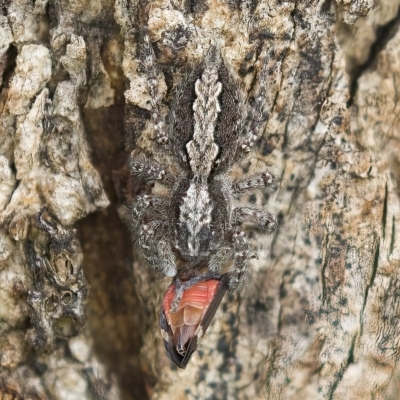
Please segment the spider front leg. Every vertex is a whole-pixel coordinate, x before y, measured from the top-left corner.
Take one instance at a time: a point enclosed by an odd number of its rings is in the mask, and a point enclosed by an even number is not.
[[[171,176],[167,172],[167,170],[160,165],[157,161],[153,159],[149,159],[148,157],[138,150],[134,150],[131,154],[130,159],[130,167],[131,173],[143,182],[147,184],[153,182],[157,180],[161,180],[168,185],[173,182]]]
[[[167,206],[165,198],[152,195],[143,194],[136,197],[132,203],[130,207],[131,214],[132,220],[133,225],[136,226],[142,222],[142,219],[151,220],[157,220],[164,221],[166,216],[168,215]]]
[[[249,222],[266,231],[269,233],[273,232],[277,228],[278,221],[276,216],[263,210],[257,208],[247,207],[243,207],[239,206],[241,207],[236,207],[233,211],[233,223]]]
[[[233,195],[237,198],[242,196],[246,194],[250,191],[257,188],[265,188],[269,187],[273,188],[274,183],[275,179],[274,175],[268,171],[263,173],[262,173],[251,176],[238,181],[233,182],[232,187]]]
[[[156,141],[158,144],[165,145],[169,143],[169,139],[166,133],[165,121],[161,111],[161,98],[158,89],[158,84],[157,71],[154,51],[151,45],[148,33],[146,28],[143,28],[142,35],[143,33],[143,43],[141,55],[143,68],[147,78],[147,85],[150,93],[151,115],[154,126]]]
[[[243,282],[245,275],[247,271],[249,261],[252,257],[250,254],[250,246],[248,240],[247,234],[243,231],[238,231],[233,234],[232,238],[233,242],[233,250],[234,254],[233,259],[233,267],[229,274],[229,289],[234,290]]]
[[[141,195],[136,197],[130,207],[133,226],[137,238],[137,242],[141,249],[143,255],[152,267],[160,272],[165,276],[171,277],[176,275],[176,270],[175,259],[168,237],[168,223],[166,219],[168,215],[168,207],[164,198],[150,195]]]
[[[148,223],[141,225],[138,235],[138,243],[141,248],[143,255],[152,267],[167,277],[172,277],[176,275],[177,271],[175,263],[175,257],[172,251],[169,241],[167,223],[160,221],[152,221]]]
[[[261,60],[262,66],[258,76],[259,88],[255,94],[252,104],[248,104],[248,112],[242,124],[241,134],[242,138],[239,143],[235,159],[237,161],[247,155],[252,149],[257,140],[261,139],[262,133],[262,129],[268,119],[271,112],[274,106],[276,99],[277,88],[276,83],[280,81],[282,59],[283,55],[282,51],[271,54],[265,51]]]
[[[234,253],[233,260],[234,258],[233,268],[230,273],[229,287],[232,291],[237,288],[243,280],[247,270],[249,259],[256,257],[250,254],[250,248],[247,235],[244,231],[238,231],[233,234],[233,249]],[[270,233],[275,230],[278,222],[277,217],[260,209],[248,207],[236,207],[233,211],[233,224],[237,224],[241,222],[249,222]]]

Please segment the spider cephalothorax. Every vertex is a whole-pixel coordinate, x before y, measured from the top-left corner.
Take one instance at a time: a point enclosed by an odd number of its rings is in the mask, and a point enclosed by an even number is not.
[[[192,70],[176,91],[167,125],[161,113],[153,51],[147,35],[144,35],[143,66],[147,75],[152,107],[156,146],[162,148],[162,152],[170,155],[170,164],[162,165],[156,158],[156,152],[150,157],[137,150],[132,153],[130,163],[131,172],[150,188],[157,181],[167,188],[161,195],[152,190],[135,198],[131,206],[133,231],[140,250],[151,266],[167,277],[173,277],[173,282],[164,297],[160,318],[161,329],[167,352],[177,366],[185,367],[212,318],[226,290],[234,290],[243,281],[251,254],[246,232],[238,225],[244,221],[271,232],[276,228],[277,220],[275,216],[261,209],[237,205],[236,200],[253,189],[269,187],[274,181],[273,174],[266,172],[235,181],[229,177],[229,171],[251,148],[256,139],[262,122],[263,100],[260,93],[248,113],[244,107],[238,86],[216,47],[210,48],[204,60]]]

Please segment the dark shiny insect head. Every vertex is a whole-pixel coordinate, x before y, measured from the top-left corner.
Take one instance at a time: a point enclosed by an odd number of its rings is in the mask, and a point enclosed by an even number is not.
[[[189,289],[185,290],[177,308],[176,312],[171,312],[172,303],[175,297],[175,283],[171,284],[164,296],[160,314],[160,324],[161,332],[166,350],[169,357],[178,367],[185,368],[191,357],[195,351],[202,337],[205,333],[219,306],[228,287],[225,275],[219,279],[213,279],[202,281],[193,285]]]

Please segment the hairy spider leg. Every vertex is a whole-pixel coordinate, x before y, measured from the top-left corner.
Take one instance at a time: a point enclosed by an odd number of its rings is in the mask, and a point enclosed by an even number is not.
[[[273,188],[275,180],[274,175],[268,171],[253,175],[240,180],[234,181],[232,185],[232,193],[234,197],[238,198],[249,193],[251,191],[258,188],[269,188],[269,187]]]
[[[140,246],[143,255],[153,268],[161,272],[164,276],[171,277],[175,276],[177,271],[175,263],[175,257],[171,248],[169,237],[168,209],[164,198],[150,195],[141,195],[136,197],[131,206],[131,211],[133,228],[136,232],[138,245]]]
[[[153,159],[149,159],[145,154],[136,149],[131,153],[130,158],[129,165],[131,173],[143,182],[147,184],[155,182],[157,180],[161,180],[166,181],[171,177],[169,177],[167,169],[160,165],[157,161]]]
[[[274,104],[276,95],[275,91],[269,90],[269,84],[274,73],[279,80],[280,70],[280,65],[282,61],[283,54],[267,54],[267,49],[263,55],[261,71],[258,78],[259,88],[255,95],[252,104],[247,106],[248,112],[242,123],[241,135],[242,137],[239,144],[234,162],[238,161],[250,152],[254,144],[260,137],[262,133],[261,127],[263,126],[268,116],[269,112],[268,108],[272,108]]]
[[[143,45],[141,50],[143,54],[142,59],[142,63],[147,79],[147,84],[150,95],[150,100],[152,111],[152,115],[151,115],[154,126],[155,134],[157,143],[164,145],[169,144],[169,139],[166,133],[164,118],[162,114],[160,105],[162,100],[159,93],[158,86],[157,70],[154,51],[151,45],[146,26],[142,28]]]
[[[243,280],[248,268],[248,262],[252,257],[250,253],[250,247],[247,234],[243,231],[238,231],[233,234],[233,248],[234,252],[233,261],[233,266],[231,270],[228,275],[229,277],[229,289],[232,290],[236,289],[239,286]]]
[[[264,230],[269,233],[271,233],[276,229],[278,221],[276,216],[270,213],[258,208],[240,206],[233,209],[233,219],[234,223],[249,222],[253,224],[259,228]]]

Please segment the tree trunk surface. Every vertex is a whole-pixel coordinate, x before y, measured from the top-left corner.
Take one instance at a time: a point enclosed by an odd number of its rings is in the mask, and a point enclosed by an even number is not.
[[[400,0],[157,0],[141,3],[137,0],[101,0],[61,1],[0,0],[0,399],[88,400],[93,399],[275,399],[398,399],[400,380],[399,354],[400,338],[400,101]],[[240,291],[227,295],[186,370],[178,370],[167,358],[159,330],[158,311],[168,281],[155,274],[135,252],[130,233],[117,214],[122,190],[119,183],[131,151],[137,148],[152,152],[154,130],[151,121],[149,92],[138,54],[143,24],[147,27],[158,65],[158,83],[164,114],[168,111],[176,87],[190,68],[202,60],[211,44],[217,45],[249,103],[261,85],[265,85],[267,121],[253,153],[231,172],[236,177],[270,169],[277,177],[277,192],[250,194],[243,202],[264,207],[279,216],[279,229],[271,236],[258,232],[250,237],[259,259],[252,261],[246,284]],[[269,63],[269,80],[260,83],[259,74],[265,54]]]

